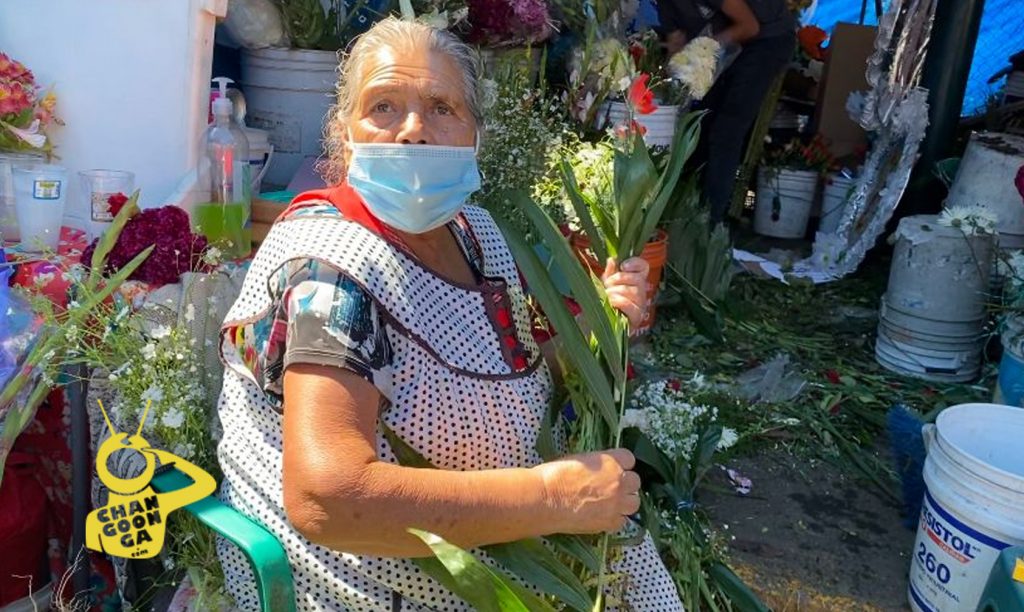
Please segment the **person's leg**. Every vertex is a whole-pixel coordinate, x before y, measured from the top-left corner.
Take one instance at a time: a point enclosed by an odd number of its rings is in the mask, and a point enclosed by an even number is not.
[[[712,225],[724,222],[730,204],[738,168],[742,157],[747,136],[760,111],[763,101],[775,78],[791,59],[795,41],[795,36],[781,36],[750,42],[724,74],[723,86],[709,105],[711,113],[707,126],[707,162],[704,179],[705,197],[709,205]]]

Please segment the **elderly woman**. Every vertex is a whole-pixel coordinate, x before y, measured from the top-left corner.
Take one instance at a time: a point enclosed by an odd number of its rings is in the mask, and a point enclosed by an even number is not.
[[[469,610],[466,604],[419,571],[409,558],[431,554],[406,528],[426,529],[466,548],[552,534],[615,531],[639,508],[639,481],[630,452],[620,449],[544,462],[534,449],[552,390],[551,374],[533,337],[526,298],[515,264],[489,214],[464,202],[480,186],[475,156],[481,125],[473,51],[448,34],[420,24],[387,19],[359,38],[342,67],[338,105],[331,117],[332,160],[345,174],[333,189],[300,195],[264,241],[223,328],[221,351],[227,366],[219,410],[224,432],[219,451],[225,501],[270,529],[286,547],[291,563],[300,610]],[[650,540],[626,550],[617,569],[628,575],[626,599],[631,609],[663,612],[682,609],[673,584]],[[646,309],[646,263],[628,259],[618,270],[612,261],[602,277],[612,304],[637,323]],[[238,552],[227,546],[220,550],[229,588],[242,610],[258,605],[248,565]],[[383,423],[438,469],[402,468],[381,432]]]

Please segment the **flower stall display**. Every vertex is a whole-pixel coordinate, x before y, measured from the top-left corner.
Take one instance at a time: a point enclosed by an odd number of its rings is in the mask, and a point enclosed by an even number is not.
[[[694,101],[702,99],[713,84],[721,50],[720,44],[712,38],[700,37],[693,40],[682,50],[664,61],[656,34],[649,31],[634,35],[627,46],[608,43],[598,45],[596,52],[582,51],[579,63],[597,78],[584,79],[584,107],[589,95],[598,104],[597,127],[610,127],[622,124],[628,117],[637,122],[644,132],[644,140],[648,146],[670,147],[680,113]],[[631,113],[628,104],[642,112]],[[589,65],[582,63],[588,57],[594,58]]]
[[[0,52],[0,245],[5,240],[13,241],[20,238],[16,217],[12,168],[18,164],[36,163],[53,154],[53,145],[49,133],[54,126],[64,125],[56,114],[57,96],[52,90],[45,91],[38,85],[32,72],[21,63]]]
[[[833,164],[834,160],[822,138],[818,135],[806,145],[797,137],[781,147],[768,150],[758,176],[754,229],[759,234],[781,238],[801,238],[805,235],[820,178]]]
[[[39,333],[16,375],[0,390],[0,418],[3,422],[0,462],[49,390],[60,385],[60,374],[69,367],[84,366],[90,374],[89,399],[95,449],[107,431],[94,408],[96,399],[102,400],[120,431],[136,428],[147,405],[152,405],[143,432],[148,440],[196,463],[212,474],[217,474],[215,405],[220,386],[220,372],[215,341],[221,320],[237,292],[244,269],[233,273],[220,263],[220,253],[191,231],[185,211],[171,206],[139,211],[136,195],[110,202],[114,218],[110,230],[87,247],[83,256],[92,266],[74,266],[63,271],[72,300],[64,307],[42,294],[31,298],[31,309],[39,320]],[[169,580],[180,568],[187,571],[204,604],[216,607],[223,582],[212,533],[185,512],[171,518],[169,544],[163,554]],[[137,467],[125,455],[114,469],[122,478]],[[126,576],[124,559],[114,559],[115,573],[122,584]],[[93,482],[94,503],[104,504],[105,488]]]

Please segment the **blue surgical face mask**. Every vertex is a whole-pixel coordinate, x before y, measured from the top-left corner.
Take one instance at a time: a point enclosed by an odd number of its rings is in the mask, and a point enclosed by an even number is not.
[[[468,196],[480,188],[481,181],[476,159],[476,147],[467,147],[381,143],[355,143],[350,139],[348,145],[351,151],[347,172],[348,184],[362,197],[371,213],[381,221],[394,228],[412,234],[424,233],[441,226],[452,220],[463,207]]]

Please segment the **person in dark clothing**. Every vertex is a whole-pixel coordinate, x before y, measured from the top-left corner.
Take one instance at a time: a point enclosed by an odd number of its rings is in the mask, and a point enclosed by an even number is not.
[[[690,40],[698,36],[707,35],[715,37],[725,48],[727,58],[731,55],[730,48],[740,47],[739,53],[719,77],[701,105],[710,112],[704,121],[699,158],[706,163],[704,174],[704,191],[713,226],[725,221],[748,133],[759,113],[763,102],[774,80],[789,62],[795,48],[797,20],[786,6],[786,0],[658,0],[658,12],[669,56],[678,51]]]

